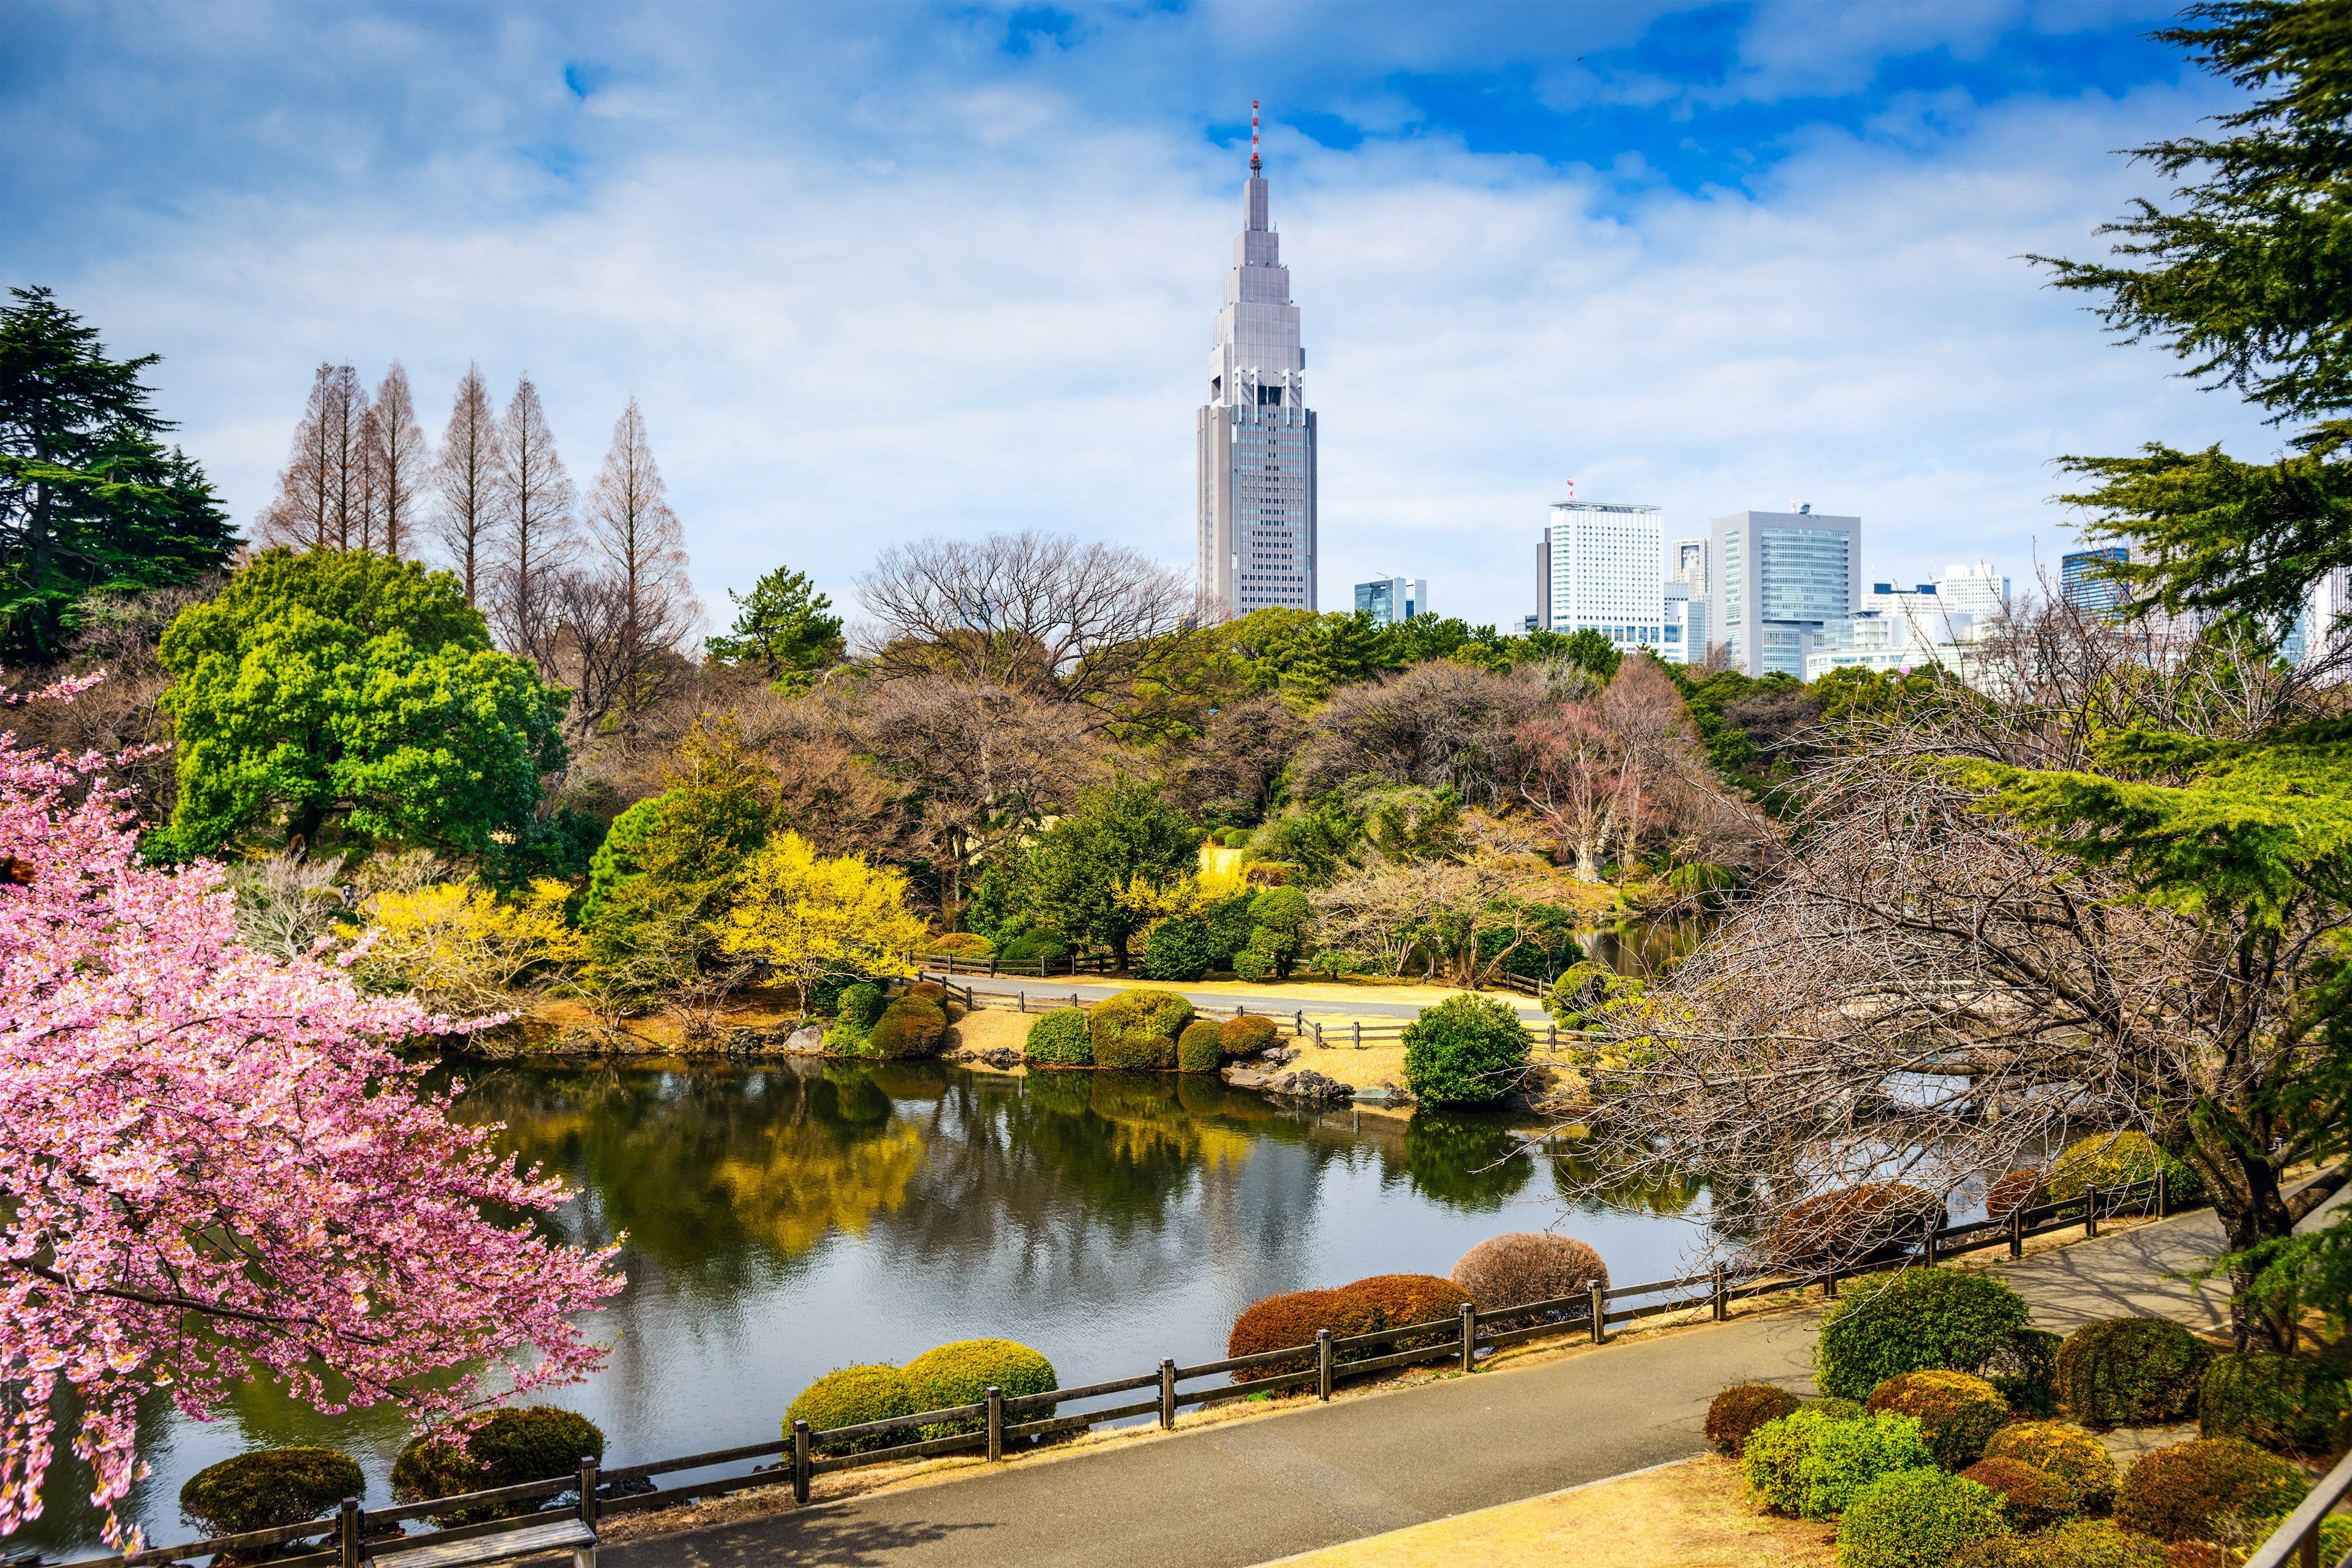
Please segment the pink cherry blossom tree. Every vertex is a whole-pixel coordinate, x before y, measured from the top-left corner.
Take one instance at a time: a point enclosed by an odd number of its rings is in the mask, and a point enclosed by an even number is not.
[[[449,1026],[405,1000],[365,997],[333,961],[272,959],[238,945],[220,867],[145,868],[99,755],[43,757],[18,747],[0,734],[0,1538],[38,1516],[56,1432],[52,1399],[62,1380],[83,1412],[72,1448],[92,1469],[110,1544],[138,1544],[114,1507],[142,1474],[134,1405],[148,1390],[165,1390],[186,1415],[206,1419],[233,1384],[264,1375],[325,1412],[393,1400],[418,1420],[444,1420],[529,1388],[580,1381],[604,1355],[572,1319],[621,1288],[609,1258],[486,1216],[486,1206],[527,1215],[566,1200],[564,1186],[496,1153],[489,1127],[466,1127],[391,1043]],[[53,687],[40,698],[69,700],[83,682]]]

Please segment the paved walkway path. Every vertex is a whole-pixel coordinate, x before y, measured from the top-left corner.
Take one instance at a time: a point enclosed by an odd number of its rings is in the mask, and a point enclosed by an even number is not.
[[[605,1550],[607,1568],[748,1568],[814,1563],[858,1568],[948,1568],[1016,1563],[1042,1568],[1238,1568],[1433,1519],[1520,1500],[1701,1453],[1706,1406],[1726,1384],[1755,1378],[1809,1393],[1818,1308],[1626,1342],[1552,1362],[1049,1459],[1015,1464],[966,1479],[904,1489]],[[2137,1311],[2170,1316],[2201,1328],[2222,1321],[2221,1295],[2168,1277],[2218,1250],[2219,1226],[2204,1212],[2036,1255],[2000,1268],[2032,1305],[2037,1325],[2061,1331],[2094,1319]]]
[[[1087,1001],[1099,1000],[1136,985],[1175,991],[1198,1006],[1232,1007],[1238,1002],[1247,1005],[1251,1011],[1286,1020],[1300,1010],[1310,1016],[1343,1016],[1416,1017],[1430,1003],[1382,1001],[1290,994],[1278,991],[1196,990],[1144,980],[1081,982],[1058,976],[1044,980],[960,973],[951,977],[956,984],[982,994],[1008,997],[1025,991],[1033,1009],[1054,1006],[1074,994]],[[1507,996],[1524,1022],[1548,1024],[1549,1016],[1530,998]]]

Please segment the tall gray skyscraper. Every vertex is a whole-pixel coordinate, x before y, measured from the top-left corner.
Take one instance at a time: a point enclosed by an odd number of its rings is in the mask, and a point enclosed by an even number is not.
[[[1860,519],[1814,514],[1809,504],[1786,513],[1747,511],[1714,520],[1711,531],[1714,616],[1708,636],[1727,647],[1732,668],[1754,678],[1778,672],[1805,679],[1807,642],[1829,621],[1851,616],[1861,605]]]
[[[1305,403],[1299,310],[1290,302],[1287,268],[1280,263],[1258,148],[1254,101],[1252,153],[1244,189],[1244,227],[1237,238],[1209,367],[1208,401],[1198,412],[1198,568],[1202,598],[1230,617],[1273,605],[1318,610],[1317,423]]]

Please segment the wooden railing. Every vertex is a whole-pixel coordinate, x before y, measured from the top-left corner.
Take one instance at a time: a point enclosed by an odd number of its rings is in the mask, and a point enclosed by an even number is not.
[[[1449,1359],[1465,1373],[1475,1371],[1480,1354],[1536,1339],[1580,1333],[1601,1344],[1612,1326],[1701,1308],[1721,1321],[1738,1300],[1819,1286],[1833,1298],[1840,1280],[2005,1241],[2014,1257],[2027,1237],[2080,1225],[2095,1237],[2100,1220],[2130,1211],[2163,1217],[2173,1210],[2167,1178],[2084,1193],[1978,1223],[1927,1226],[1916,1238],[1893,1241],[1864,1256],[1831,1263],[1759,1264],[1632,1286],[1591,1285],[1584,1292],[1484,1313],[1466,1304],[1454,1316],[1339,1339],[1322,1330],[1312,1342],[1186,1366],[1164,1357],[1152,1373],[1010,1397],[991,1386],[981,1402],[822,1431],[796,1421],[776,1439],[611,1468],[584,1458],[576,1475],[372,1510],[347,1500],[342,1516],[77,1563],[72,1568],[132,1568],[226,1551],[274,1547],[335,1532],[335,1548],[272,1563],[272,1568],[356,1568],[362,1547],[389,1559],[407,1550],[546,1524],[551,1516],[542,1511],[383,1542],[375,1539],[401,1521],[477,1508],[539,1502],[571,1490],[583,1522],[759,1488],[790,1484],[796,1503],[806,1503],[814,1476],[950,1454],[977,1453],[997,1462],[1007,1449],[1106,1422],[1153,1415],[1163,1430],[1173,1428],[1180,1409],[1206,1407],[1266,1392],[1308,1387],[1328,1401],[1336,1379]],[[2316,1522],[2352,1484],[2352,1458],[2347,1458],[2246,1567],[2280,1568],[2299,1542],[2315,1542]],[[976,1431],[848,1454],[821,1455],[820,1448],[933,1426],[978,1422]],[[630,1495],[599,1496],[623,1484],[759,1460],[781,1462],[746,1474],[688,1481]],[[1151,1396],[1064,1415],[1057,1406],[1147,1391]],[[1232,1374],[1302,1361],[1310,1366],[1235,1381]],[[1182,1385],[1213,1377],[1223,1383],[1188,1390]]]
[[[2298,1561],[2301,1568],[2322,1568],[2319,1553],[2321,1526],[2328,1515],[2352,1493],[2352,1453],[2346,1454],[2313,1489],[2303,1501],[2249,1558],[2244,1568],[2285,1568],[2291,1559]]]

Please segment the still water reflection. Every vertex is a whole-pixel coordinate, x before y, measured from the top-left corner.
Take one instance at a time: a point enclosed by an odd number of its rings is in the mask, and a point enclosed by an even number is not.
[[[947,1340],[1003,1334],[1045,1350],[1066,1383],[1146,1372],[1161,1357],[1215,1359],[1234,1314],[1257,1296],[1387,1271],[1445,1272],[1466,1247],[1493,1233],[1551,1225],[1561,1205],[1545,1159],[1506,1118],[1297,1111],[1200,1077],[1083,1072],[1010,1078],[931,1064],[848,1065],[797,1062],[748,1068],[497,1068],[471,1080],[463,1110],[507,1124],[509,1145],[583,1189],[553,1227],[585,1245],[624,1235],[628,1287],[595,1327],[614,1342],[607,1371],[551,1398],[600,1422],[616,1464],[757,1440],[774,1432],[787,1404],[810,1379],[849,1362],[905,1360]],[[208,1425],[152,1410],[154,1473],[135,1511],[159,1540],[181,1539],[175,1494],[196,1468],[249,1447],[318,1441],[360,1458],[376,1502],[406,1427],[380,1410],[329,1418],[294,1407],[267,1387],[248,1387]],[[1673,1219],[1697,1194],[1678,1189],[1630,1193],[1563,1226],[1598,1247],[1621,1282],[1674,1274],[1689,1232]],[[10,1545],[92,1545],[96,1528],[70,1479],[52,1489],[49,1516]]]

